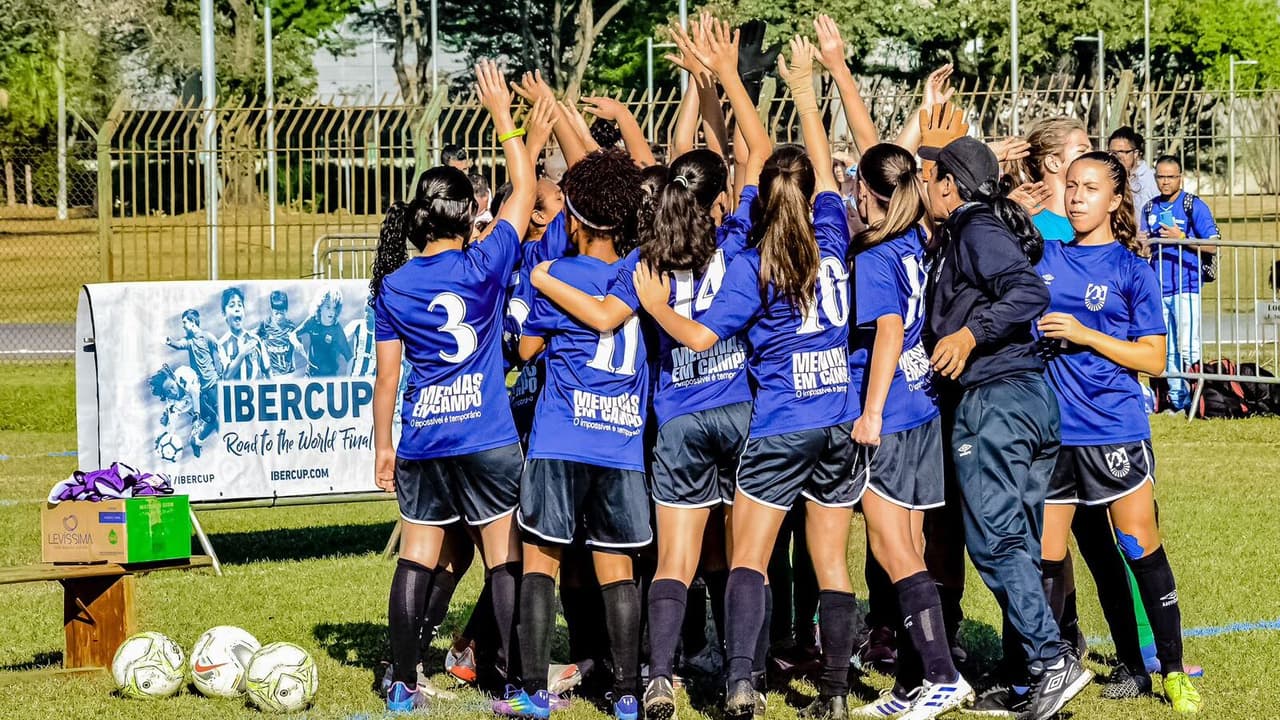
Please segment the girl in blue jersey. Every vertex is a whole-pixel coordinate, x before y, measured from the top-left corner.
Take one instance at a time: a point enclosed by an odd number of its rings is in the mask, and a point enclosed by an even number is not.
[[[650,681],[644,695],[645,715],[651,719],[664,720],[675,714],[673,668],[689,590],[702,554],[704,531],[714,508],[732,500],[734,478],[751,415],[751,395],[745,371],[746,339],[741,333],[724,338],[703,352],[694,352],[660,331],[654,407],[658,428],[652,461],[652,494],[657,507],[658,565],[648,595]],[[641,306],[633,276],[637,261],[673,276],[673,286],[665,304],[681,315],[698,321],[710,310],[727,268],[744,248],[751,230],[750,208],[757,194],[756,184],[772,145],[737,72],[737,46],[709,41],[699,45],[709,67],[719,77],[738,117],[749,153],[742,168],[745,184],[737,210],[728,215],[727,171],[723,158],[708,149],[691,150],[676,158],[653,199],[641,212],[639,227],[641,247],[623,260],[605,298],[597,299],[552,276],[546,264],[534,271],[533,281],[538,290],[581,321],[599,332],[612,332],[631,319]],[[725,570],[706,571],[726,565],[724,556],[703,560],[709,586],[723,586]],[[681,37],[682,50],[695,51],[687,37]],[[713,588],[713,602],[723,599]]]
[[[508,644],[512,628],[519,555],[511,517],[517,503],[522,457],[505,398],[501,351],[503,289],[514,266],[533,203],[535,181],[532,166],[509,112],[511,96],[495,63],[485,61],[476,67],[479,94],[502,141],[514,189],[489,236],[468,245],[477,208],[469,181],[460,170],[440,166],[422,174],[411,202],[393,206],[383,223],[371,284],[378,366],[374,395],[375,482],[384,490],[396,493],[404,523],[389,605],[394,679],[386,700],[389,711],[411,710],[426,706],[426,693],[416,686],[422,616],[440,557],[446,526],[462,518],[480,529],[484,560],[492,581],[494,613],[503,643]],[[411,372],[404,395],[400,444],[392,445],[392,421],[403,358],[409,360]],[[406,241],[421,253],[404,262]]]
[[[1155,637],[1166,696],[1178,712],[1197,712],[1203,703],[1183,669],[1180,613],[1174,578],[1157,526],[1150,431],[1137,372],[1158,376],[1164,368],[1166,342],[1157,277],[1143,257],[1145,249],[1137,238],[1125,168],[1110,154],[1094,151],[1073,162],[1066,181],[1066,208],[1075,233],[1075,242],[1061,247],[1049,242],[1037,268],[1051,291],[1050,309],[1036,325],[1049,358],[1046,373],[1060,400],[1063,443],[1051,482],[1045,513],[1043,552],[1046,563],[1064,559],[1075,506],[1106,506],[1120,547],[1135,578]],[[1136,665],[1125,670],[1147,694],[1151,683],[1139,658]]]
[[[604,598],[607,628],[615,670],[614,711],[621,720],[634,720],[638,711],[640,597],[629,553],[652,540],[644,478],[643,430],[649,387],[646,350],[634,317],[615,332],[599,333],[574,320],[541,294],[534,300],[520,340],[520,356],[527,361],[545,350],[546,380],[535,411],[527,464],[521,486],[518,520],[525,533],[525,563],[520,602],[520,640],[524,687],[492,705],[497,714],[546,716],[563,702],[547,691],[546,682],[555,612],[554,580],[565,548],[572,544],[580,527],[584,531]],[[640,171],[622,150],[601,150],[571,165],[562,182],[569,233],[578,253],[553,265],[553,275],[591,295],[603,295],[617,271],[616,263],[634,244],[635,213],[639,198]]]
[[[766,570],[776,536],[788,510],[803,496],[806,501],[806,536],[821,590],[819,612],[824,654],[819,697],[805,712],[807,717],[845,716],[854,603],[845,554],[852,511],[864,488],[850,477],[854,449],[849,434],[860,408],[849,401],[847,324],[850,307],[846,256],[849,240],[845,208],[830,170],[830,149],[812,85],[813,46],[800,36],[791,42],[792,61],[778,64],[795,100],[808,153],[792,145],[775,150],[762,169],[758,196],[751,206],[752,230],[749,245],[730,265],[710,309],[698,320],[683,316],[669,305],[671,276],[661,277],[646,263],[637,270],[637,290],[646,311],[677,341],[699,353],[746,330],[750,350],[747,365],[755,395],[749,437],[740,460],[732,522],[732,567],[726,592],[728,683],[726,713],[736,717],[752,714],[759,700],[750,678],[766,606]],[[731,43],[725,32],[716,41]]]
[[[1032,182],[1043,182],[1047,199],[1043,206],[1031,210],[1032,221],[1046,241],[1070,242],[1075,235],[1068,219],[1064,203],[1064,188],[1067,170],[1074,160],[1092,149],[1091,141],[1083,125],[1075,118],[1063,116],[1039,120],[1026,135],[1030,153],[1022,161],[1026,173]]]
[[[857,328],[850,333],[850,394],[862,399],[862,413],[853,426],[852,439],[860,446],[854,474],[864,475],[869,492],[861,498],[871,553],[892,581],[905,625],[900,624],[895,686],[879,700],[854,712],[856,717],[905,717],[920,720],[949,712],[974,696],[972,688],[957,671],[952,660],[938,590],[924,563],[923,511],[945,504],[941,426],[928,355],[923,346],[925,266],[924,191],[913,155],[898,145],[878,144],[867,150],[858,166],[857,209],[868,228],[854,239],[852,265],[855,280]]]

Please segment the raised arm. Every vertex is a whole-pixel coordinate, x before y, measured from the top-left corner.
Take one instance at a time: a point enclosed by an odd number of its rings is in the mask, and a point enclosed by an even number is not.
[[[950,79],[953,69],[952,64],[946,64],[932,72],[927,79],[924,86],[921,110],[925,111],[937,105],[949,103],[956,90],[950,84]],[[895,140],[896,144],[912,152],[916,151],[921,144],[921,126],[917,123],[907,122]]]
[[[832,166],[831,151],[827,133],[818,107],[816,93],[813,87],[812,70],[816,49],[804,36],[797,36],[791,40],[791,59],[789,63],[781,54],[778,59],[779,72],[789,87],[801,122],[802,133],[807,153],[815,170],[815,193],[840,191],[830,170]]]
[[[526,149],[530,162],[535,168],[536,174],[536,164],[560,117],[553,101],[543,101],[539,111],[537,101],[526,116],[525,123],[526,130],[525,143]]]
[[[483,60],[476,65],[477,90],[481,103],[491,115],[505,154],[507,168],[513,190],[500,209],[498,218],[509,222],[521,238],[526,231],[534,203],[536,180],[534,169],[526,151],[522,137],[526,131],[516,129],[510,110],[512,95],[497,64],[491,60]],[[535,102],[533,113],[546,112],[547,99],[543,98]]]
[[[551,275],[549,268],[553,261],[546,261],[535,267],[531,274],[530,281],[535,288],[572,317],[598,332],[605,332],[616,329],[634,314],[631,308],[615,296],[609,295],[602,299],[591,296]]]
[[[743,180],[744,185],[757,184],[764,164],[772,150],[772,144],[737,70],[739,42],[739,31],[730,32],[727,24],[717,19],[711,19],[712,27],[706,28],[699,38],[690,38],[686,35],[684,39],[699,60],[719,79],[732,108],[736,126],[741,133],[749,152]]]
[[[621,133],[625,145],[631,158],[641,167],[649,167],[657,164],[652,152],[648,139],[630,110],[620,102],[612,98],[594,96],[582,98],[588,112],[596,117],[616,123]]]
[[[540,71],[525,72],[519,84],[513,82],[511,86],[514,91],[532,105],[540,98],[545,98],[555,104],[559,120],[554,124],[554,134],[567,166],[571,166],[586,155],[588,151],[581,137],[573,126],[563,108],[556,101],[553,90],[542,78]]]
[[[846,63],[846,47],[834,20],[823,13],[813,20],[820,49],[819,60],[831,75],[840,95],[846,119],[859,152],[863,152],[880,141],[878,133],[855,80]]]

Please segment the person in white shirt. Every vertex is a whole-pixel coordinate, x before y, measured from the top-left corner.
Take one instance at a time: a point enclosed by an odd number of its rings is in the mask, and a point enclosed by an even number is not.
[[[1108,141],[1108,152],[1116,157],[1129,174],[1129,182],[1136,214],[1140,214],[1146,203],[1160,195],[1153,168],[1144,159],[1145,144],[1143,136],[1129,126],[1122,126],[1110,134]],[[1140,223],[1141,219],[1135,215],[1135,222]]]

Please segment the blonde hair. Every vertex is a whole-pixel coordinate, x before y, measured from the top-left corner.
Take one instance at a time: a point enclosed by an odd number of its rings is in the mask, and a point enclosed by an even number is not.
[[[1067,137],[1074,131],[1086,132],[1084,125],[1076,118],[1062,116],[1040,120],[1033,126],[1026,139],[1030,146],[1029,155],[1023,159],[1023,165],[1027,175],[1032,181],[1040,181],[1044,179],[1044,162],[1047,157],[1061,152],[1066,146]]]

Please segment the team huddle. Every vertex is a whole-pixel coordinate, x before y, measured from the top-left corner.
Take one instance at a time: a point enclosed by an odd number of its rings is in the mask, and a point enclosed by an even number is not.
[[[564,693],[590,674],[617,720],[675,716],[678,656],[698,653],[686,627],[703,623],[690,586],[705,586],[716,628],[708,653],[723,656],[722,703],[728,717],[762,717],[775,610],[790,617],[791,579],[772,570],[796,546],[793,650],[811,655],[818,694],[802,718],[931,718],[960,710],[1039,719],[1052,717],[1088,685],[1068,545],[1072,528],[1098,588],[1120,661],[1103,694],[1136,698],[1153,692],[1139,645],[1130,572],[1156,641],[1164,694],[1178,712],[1197,712],[1202,702],[1183,667],[1178,596],[1156,522],[1151,436],[1137,374],[1160,375],[1166,360],[1160,285],[1137,229],[1128,169],[1114,155],[1041,142],[984,144],[967,136],[943,67],[926,84],[923,112],[891,142],[881,142],[845,61],[844,42],[830,17],[815,19],[817,46],[798,36],[777,62],[803,132],[803,145],[773,146],[740,68],[740,33],[706,14],[673,36],[690,83],[666,165],[659,165],[636,120],[616,100],[583,98],[606,138],[532,73],[509,87],[495,63],[476,66],[477,89],[503,150],[510,185],[496,192],[487,223],[466,174],[446,164],[423,172],[409,201],[392,205],[383,224],[370,287],[378,367],[374,400],[375,480],[397,496],[404,527],[389,602],[391,661],[384,684],[389,711],[413,711],[448,693],[430,686],[420,662],[476,549],[485,566],[485,588],[446,660],[453,675],[497,691],[495,714],[542,718],[569,705]],[[1004,612],[1004,665],[981,699],[957,667],[964,548]],[[872,634],[893,656],[894,686],[868,705],[848,704],[857,612],[847,551],[855,507],[866,517]],[[815,88],[814,61],[831,74],[860,155],[850,193],[843,194]],[[552,664],[557,578],[569,637],[570,664]],[[557,182],[538,176],[537,160],[553,135],[567,168]],[[1046,238],[1041,216],[1066,218],[1065,237]],[[512,89],[525,100],[522,128],[513,121]],[[392,430],[402,400],[399,442]]]

